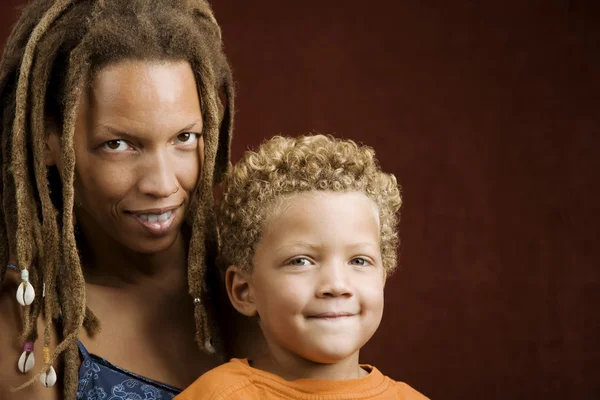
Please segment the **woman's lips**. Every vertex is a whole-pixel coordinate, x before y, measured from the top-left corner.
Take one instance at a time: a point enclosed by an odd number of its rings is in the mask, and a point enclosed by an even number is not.
[[[160,236],[168,232],[173,222],[179,208],[171,208],[164,211],[162,210],[157,210],[160,212],[128,212],[135,220],[151,234]]]

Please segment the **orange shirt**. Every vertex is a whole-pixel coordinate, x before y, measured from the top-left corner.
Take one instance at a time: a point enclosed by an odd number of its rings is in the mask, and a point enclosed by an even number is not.
[[[251,367],[246,359],[233,359],[233,360],[210,371],[203,375],[188,388],[175,398],[175,400],[233,400],[242,399],[251,400],[255,399],[266,400],[284,399],[311,400],[325,399],[334,400],[350,399],[355,400],[365,399],[396,400],[427,400],[427,398],[404,383],[396,382],[385,376],[374,367],[363,365],[362,367],[370,373],[366,376],[357,379],[345,380],[327,380],[303,379],[292,381],[287,381],[276,375]]]

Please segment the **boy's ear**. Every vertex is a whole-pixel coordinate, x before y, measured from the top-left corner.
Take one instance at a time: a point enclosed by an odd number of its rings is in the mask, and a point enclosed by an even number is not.
[[[249,273],[242,270],[239,266],[232,265],[227,268],[225,275],[226,290],[231,303],[236,310],[242,314],[251,317],[257,315],[257,311],[252,294],[251,285],[249,281]]]

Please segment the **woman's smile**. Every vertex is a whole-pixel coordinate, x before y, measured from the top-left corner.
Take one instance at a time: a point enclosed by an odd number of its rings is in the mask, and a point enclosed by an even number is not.
[[[176,206],[136,211],[126,211],[127,215],[133,218],[136,222],[150,233],[154,235],[159,236],[169,233],[170,229],[173,225],[173,221],[179,216],[183,203]]]

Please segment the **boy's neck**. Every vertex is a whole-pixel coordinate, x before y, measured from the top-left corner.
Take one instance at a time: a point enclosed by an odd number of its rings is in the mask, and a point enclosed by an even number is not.
[[[299,379],[342,380],[356,379],[365,376],[369,373],[359,366],[359,353],[358,351],[349,357],[338,362],[326,364],[324,363],[316,363],[284,350],[272,348],[263,355],[251,361],[251,365],[256,368],[279,376],[287,381],[291,381]]]

